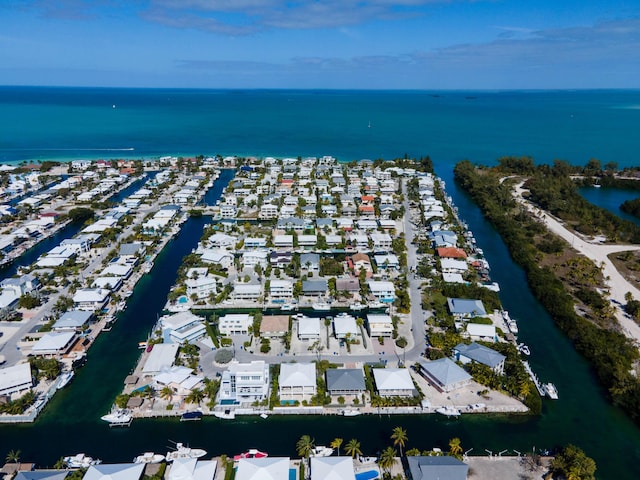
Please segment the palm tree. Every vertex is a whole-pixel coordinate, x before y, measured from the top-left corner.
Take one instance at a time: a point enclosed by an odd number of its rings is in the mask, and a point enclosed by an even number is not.
[[[168,386],[163,387],[160,392],[160,398],[170,401],[171,403],[174,392],[172,388],[167,385]]]
[[[360,442],[355,439],[351,439],[347,444],[345,448],[345,452],[349,455],[351,455],[353,459],[357,456],[362,455],[362,451],[360,449]]]
[[[6,462],[9,463],[7,462],[19,463],[21,451],[19,450],[11,450],[7,453],[6,458]]]
[[[304,458],[308,458],[314,446],[314,440],[308,435],[303,435],[298,441],[296,445],[298,455]]]
[[[204,391],[198,388],[195,388],[191,390],[191,392],[185,397],[185,401],[188,403],[196,404],[200,404],[203,399],[204,399],[205,395]]]
[[[453,437],[455,438],[450,439],[449,444],[450,449],[448,453],[452,456],[460,459],[462,455],[463,450],[460,443],[461,443],[460,439],[457,437]]]
[[[340,448],[343,442],[343,439],[341,438],[335,438],[330,444],[331,447],[335,449],[337,449],[338,455],[339,457],[340,455]]]
[[[392,447],[388,447],[384,450],[383,450],[378,460],[378,463],[383,470],[388,474],[389,474],[395,462],[396,450]]]
[[[391,437],[392,441],[393,439],[394,446],[400,446],[400,456],[402,456],[402,452],[405,445],[408,439],[407,435],[406,430],[399,426],[394,428]]]

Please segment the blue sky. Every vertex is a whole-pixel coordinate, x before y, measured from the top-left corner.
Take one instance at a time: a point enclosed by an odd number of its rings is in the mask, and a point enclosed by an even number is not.
[[[0,85],[130,86],[135,87],[432,89],[640,88],[640,1],[538,0],[221,0],[0,0]]]

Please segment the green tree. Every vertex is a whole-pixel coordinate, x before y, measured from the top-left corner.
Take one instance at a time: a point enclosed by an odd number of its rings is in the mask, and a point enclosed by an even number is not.
[[[333,440],[332,441],[330,444],[331,447],[337,450],[337,453],[339,457],[340,455],[340,447],[342,446],[343,440],[343,439],[338,437]]]
[[[204,398],[205,397],[205,393],[203,390],[198,388],[193,388],[190,392],[185,398],[186,403],[196,404],[200,404]]]
[[[297,452],[300,457],[307,458],[309,457],[314,446],[314,440],[308,435],[304,435],[297,441],[296,446]]]
[[[160,392],[160,397],[171,402],[173,397],[174,392],[172,388],[167,385],[168,386],[163,387]]]
[[[583,450],[573,445],[567,445],[551,462],[550,466],[553,472],[558,475],[562,475],[568,480],[591,480],[595,479],[596,464],[594,460],[586,455]]]
[[[463,450],[462,448],[460,439],[457,437],[453,437],[455,438],[450,439],[449,444],[450,449],[449,450],[449,455],[459,459],[463,458],[462,457]]]
[[[408,439],[407,435],[406,430],[399,426],[394,428],[391,437],[392,441],[393,439],[394,446],[399,446],[400,450],[400,456],[402,456],[403,449],[405,446]]]
[[[388,475],[393,467],[395,463],[396,451],[393,447],[390,446],[383,450],[378,460],[379,465]]]
[[[6,462],[9,463],[9,462],[19,464],[21,451],[19,450],[11,450],[7,453],[6,458]]]
[[[353,459],[357,456],[362,455],[362,451],[360,450],[360,446],[361,446],[359,441],[355,439],[351,439],[346,445],[345,448],[345,452],[349,455],[351,455]]]

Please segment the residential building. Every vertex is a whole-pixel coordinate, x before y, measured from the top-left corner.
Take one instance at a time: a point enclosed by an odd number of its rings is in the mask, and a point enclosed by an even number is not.
[[[168,316],[161,317],[162,334],[165,343],[174,343],[183,344],[187,342],[192,343],[206,335],[206,329],[203,318],[188,311],[184,311]]]
[[[454,298],[447,298],[447,303],[449,311],[456,319],[468,319],[473,317],[484,316],[486,315],[486,311],[481,300]]]
[[[278,339],[282,338],[289,330],[289,315],[264,315],[260,323],[260,336],[265,338]]]
[[[308,317],[304,316],[298,319],[298,338],[301,340],[305,340],[314,341],[320,339],[321,331],[321,319],[316,317]]]
[[[73,297],[74,307],[75,309],[95,312],[104,308],[108,301],[110,294],[109,290],[97,288],[93,288],[89,289],[81,289],[77,290]]]
[[[395,299],[395,287],[393,283],[388,281],[379,281],[369,280],[368,284],[371,294],[379,301],[385,303],[392,303]]]
[[[289,280],[271,280],[269,293],[272,299],[291,299],[293,296],[293,282]]]
[[[235,300],[257,301],[262,295],[262,285],[260,284],[234,283],[234,289],[232,295]]]
[[[296,401],[308,400],[317,393],[316,368],[314,363],[281,363],[278,385],[278,393],[281,401],[286,400],[298,400]]]
[[[417,391],[414,384],[408,369],[404,368],[373,368],[372,371],[378,395],[382,397],[412,397],[417,395]]]
[[[370,335],[372,338],[379,337],[392,337],[394,328],[392,320],[390,316],[385,314],[367,314],[367,320],[369,327]]]
[[[30,364],[26,362],[4,368],[0,368],[0,397],[5,395],[10,396],[31,389],[33,385],[33,379]]]
[[[443,456],[406,456],[409,467],[410,477],[413,480],[431,480],[435,479],[448,480],[467,480],[469,472],[469,466],[456,458],[448,455]]]
[[[487,366],[493,370],[496,374],[501,375],[504,373],[504,366],[506,357],[500,353],[488,347],[478,344],[474,342],[469,345],[463,344],[458,344],[453,350],[454,359],[464,364],[476,362]]]
[[[232,361],[222,375],[219,397],[220,401],[233,401],[238,403],[260,401],[268,396],[269,388],[269,365],[263,361],[253,361],[249,363],[240,363],[236,361]]]
[[[420,374],[433,386],[441,392],[450,392],[468,385],[472,381],[472,377],[468,373],[449,358],[441,358],[441,359],[430,361],[420,361]]]
[[[220,317],[218,321],[218,328],[221,334],[226,336],[235,335],[247,335],[249,330],[249,326],[251,326],[253,322],[253,318],[248,314],[227,314],[227,315]]]
[[[326,379],[327,391],[332,395],[358,395],[366,391],[364,373],[361,368],[341,369],[331,369],[331,368],[326,371]]]

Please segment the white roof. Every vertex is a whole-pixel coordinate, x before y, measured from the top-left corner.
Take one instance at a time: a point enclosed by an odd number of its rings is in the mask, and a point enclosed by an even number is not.
[[[127,463],[125,464],[102,464],[90,466],[86,474],[84,475],[83,480],[139,480],[144,470],[145,466],[144,464]]]
[[[444,282],[449,283],[465,283],[464,279],[460,273],[442,273],[442,275]]]
[[[496,333],[496,329],[495,325],[489,325],[473,323],[469,323],[467,326],[467,331],[470,336],[479,337],[495,337]]]
[[[162,328],[169,328],[175,330],[186,326],[195,323],[202,322],[204,318],[194,314],[189,311],[183,311],[170,316],[163,317],[161,318]]]
[[[359,333],[356,321],[354,317],[350,315],[339,315],[334,318],[334,329],[337,336],[345,336],[348,332],[355,336]]]
[[[101,275],[108,276],[119,276],[124,277],[130,275],[133,269],[131,266],[122,264],[117,264],[113,263],[115,264],[110,264],[102,270]]]
[[[238,463],[238,468],[235,477],[236,480],[287,480],[289,477],[289,457],[269,457],[265,458],[252,458],[240,459]]]
[[[77,290],[75,296],[74,294],[73,300],[75,303],[92,302],[100,302],[104,301],[109,294],[109,290],[96,288],[94,289],[83,289]]]
[[[441,258],[440,260],[442,269],[466,271],[468,269],[468,265],[466,261],[448,258]]]
[[[76,331],[70,331],[68,332],[50,332],[46,334],[36,342],[32,349],[33,352],[37,354],[39,352],[59,351],[69,344],[69,343],[76,335]]]
[[[302,386],[307,387],[312,387],[316,385],[316,371],[315,364],[311,363],[284,363],[280,365],[279,386],[282,387],[298,387]]]
[[[385,368],[383,369],[377,368],[372,369],[372,370],[378,391],[391,390],[409,390],[415,388],[409,372],[406,368]]]
[[[32,380],[30,364],[28,363],[22,363],[13,366],[0,369],[0,391],[7,391],[14,387],[31,383]]]
[[[213,480],[216,471],[217,461],[213,460],[205,461],[201,461],[197,459],[187,458],[177,458],[172,462],[168,475],[168,480]]]
[[[321,326],[321,322],[319,318],[305,316],[298,320],[298,335],[301,336],[316,335],[320,335]]]
[[[368,284],[372,292],[377,292],[375,291],[384,292],[390,291],[394,292],[395,288],[393,283],[388,281],[369,281]]]
[[[385,314],[367,314],[367,317],[369,324],[387,324],[392,325],[392,320],[390,316]]]
[[[169,368],[173,363],[177,354],[180,345],[176,343],[169,344],[163,343],[163,344],[155,344],[152,350],[144,365],[142,372],[144,374],[153,374]]]
[[[311,457],[311,480],[354,480],[355,476],[353,460],[350,456],[345,456],[341,457]]]

